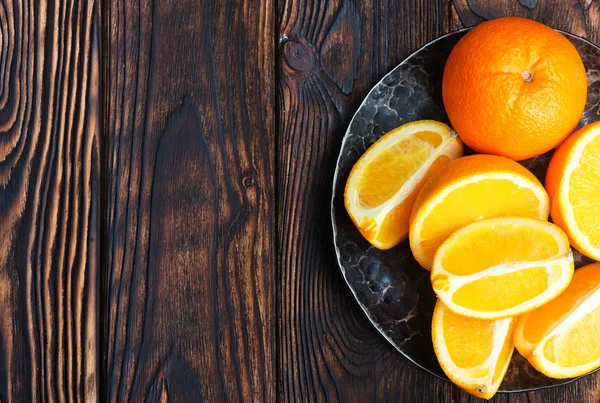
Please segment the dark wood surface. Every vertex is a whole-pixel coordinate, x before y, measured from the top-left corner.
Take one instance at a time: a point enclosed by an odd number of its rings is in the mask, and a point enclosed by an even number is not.
[[[279,139],[278,160],[279,241],[278,248],[281,291],[279,325],[280,396],[287,401],[325,400],[336,401],[466,402],[479,400],[416,367],[402,357],[375,332],[347,289],[337,268],[328,225],[330,192],[336,158],[346,126],[358,106],[371,87],[387,72],[414,50],[442,34],[492,18],[509,15],[529,17],[600,43],[600,3],[564,1],[521,1],[525,6],[516,1],[392,1],[288,1],[279,4],[280,37],[278,87],[278,133]],[[500,394],[493,400],[501,402],[600,402],[600,373],[570,385],[537,392],[514,394]]]
[[[275,225],[275,155],[274,36],[272,5],[269,0],[245,1],[181,0],[127,1],[116,0],[105,3],[104,71],[106,143],[104,173],[105,217],[103,278],[103,401],[195,402],[276,400]]]
[[[35,1],[3,0],[0,4],[0,402],[74,401],[95,401],[100,387],[99,335],[99,257],[100,149],[102,141],[100,134],[99,54],[98,5],[94,0]]]
[[[0,17],[0,402],[58,401],[207,402],[233,401],[466,402],[478,400],[409,363],[372,328],[348,291],[337,268],[331,240],[329,205],[334,165],[346,125],[369,89],[387,72],[415,49],[446,32],[505,15],[526,16],[600,43],[600,3],[596,0],[419,0],[106,0],[99,3],[92,0],[1,0]],[[600,372],[566,386],[535,392],[496,396],[498,402],[600,402]]]

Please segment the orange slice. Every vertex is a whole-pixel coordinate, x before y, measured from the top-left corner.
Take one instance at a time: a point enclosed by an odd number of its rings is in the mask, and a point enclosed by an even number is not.
[[[470,394],[481,398],[490,399],[497,391],[506,372],[510,362],[514,348],[512,339],[513,319],[509,318],[494,320],[484,320],[464,317],[456,314],[446,308],[442,302],[438,300],[433,314],[432,333],[434,349],[439,362],[443,370],[452,382]]]
[[[450,163],[444,172],[426,183],[415,204],[410,221],[410,247],[417,261],[427,270],[431,269],[435,252],[445,239],[458,229],[477,220],[505,216],[519,216],[546,220],[549,212],[549,201],[547,193],[540,182],[525,168],[516,162],[503,157],[482,154],[460,158]]]
[[[554,222],[566,232],[573,246],[590,258],[600,260],[600,145],[600,121],[586,126],[570,136],[557,150],[550,163],[546,178],[546,186],[551,199],[551,216]]]
[[[397,128],[386,134],[377,141],[361,156],[352,169],[346,185],[344,199],[346,208],[354,224],[365,238],[374,246],[380,249],[388,249],[400,243],[407,236],[410,213],[415,200],[425,180],[448,164],[450,160],[454,160],[462,155],[463,149],[462,144],[455,133],[445,124],[429,120],[424,120],[406,124]]]
[[[573,259],[567,237],[560,228],[553,224],[535,219],[510,217],[482,220],[468,225],[453,233],[440,247],[435,255],[431,278],[432,284],[435,292],[448,308],[461,315],[485,319],[494,319],[518,315],[536,308],[554,298],[568,286],[573,274]]]
[[[519,352],[539,371],[550,377],[557,378],[569,378],[582,375],[600,367],[600,263],[595,263],[576,270],[571,282],[565,291],[549,303],[519,318],[514,332],[514,342]]]

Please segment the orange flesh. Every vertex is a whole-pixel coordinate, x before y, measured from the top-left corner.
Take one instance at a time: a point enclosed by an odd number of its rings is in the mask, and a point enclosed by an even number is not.
[[[498,359],[498,363],[496,367],[493,379],[495,383],[500,377],[503,377],[504,364],[508,362],[511,358],[514,347],[512,340],[512,331],[508,331],[510,336],[506,338],[504,345]]]
[[[584,316],[563,335],[551,338],[546,342],[543,349],[545,357],[549,360],[563,367],[571,367],[586,364],[600,356],[600,321],[600,307],[598,307]]]
[[[410,214],[416,199],[423,185],[434,173],[439,171],[444,166],[448,164],[450,160],[449,156],[443,155],[436,158],[436,159],[431,165],[423,178],[420,182],[405,199],[405,200],[389,212],[379,231],[378,238],[381,239],[393,239],[405,235],[409,224]]]
[[[502,263],[538,261],[556,257],[559,251],[557,243],[553,236],[543,229],[532,227],[525,228],[519,225],[509,224],[497,224],[493,228],[485,227],[476,228],[464,234],[447,248],[442,259],[442,265],[449,273],[462,276],[476,273]]]
[[[488,312],[495,312],[511,308],[529,300],[544,292],[548,286],[548,275],[544,267],[534,267],[496,276],[488,276],[468,283],[456,290],[452,298],[453,302],[463,307],[477,311]]]
[[[443,138],[437,133],[428,131],[423,131],[400,139],[388,147],[364,167],[357,185],[357,191],[360,203],[365,208],[375,208],[388,200],[398,192],[403,184],[413,176],[423,165],[441,143]]]
[[[561,322],[576,304],[596,287],[600,284],[600,264],[593,264],[575,271],[572,281],[564,292],[555,299],[547,304],[535,310],[528,316],[523,329],[523,336],[529,342],[536,345],[540,343],[544,336],[553,330],[553,328]]]
[[[465,368],[472,368],[483,364],[487,360],[493,350],[494,320],[482,320],[463,317],[455,314],[447,308],[444,309],[443,322],[444,339],[451,359],[458,367]]]
[[[483,218],[491,218],[510,215],[510,216],[535,217],[539,216],[539,200],[530,189],[520,187],[512,181],[505,179],[487,179],[482,181],[470,183],[450,193],[442,202],[437,204],[424,221],[420,233],[421,247],[426,255],[432,256],[443,241],[449,237],[451,233],[465,225]],[[460,208],[460,214],[456,213],[456,208]]]
[[[600,155],[600,136],[598,136],[586,146],[579,161],[578,167],[574,169],[570,179],[569,201],[573,207],[574,218],[581,232],[587,236],[592,245],[596,248],[600,248],[600,214],[598,214],[600,207],[600,192],[597,185],[600,181],[600,163],[598,158]]]
[[[474,319],[455,314],[438,300],[434,310],[432,333],[434,346],[437,357],[444,371],[454,383],[466,391],[478,397],[489,399],[496,393],[511,358],[514,347],[511,336],[514,326],[512,319],[503,319],[502,321]],[[499,346],[494,343],[501,343],[500,351],[493,351]]]

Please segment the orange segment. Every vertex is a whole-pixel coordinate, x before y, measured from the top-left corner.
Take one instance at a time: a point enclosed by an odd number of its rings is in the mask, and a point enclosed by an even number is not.
[[[410,220],[410,246],[417,261],[426,269],[431,269],[434,255],[438,247],[456,230],[468,224],[481,219],[505,216],[519,216],[547,220],[549,209],[549,198],[540,182],[526,169],[518,163],[503,157],[487,155],[473,155],[452,161],[443,172],[426,183],[416,201]]]
[[[431,278],[433,289],[448,308],[461,315],[483,319],[496,319],[509,316],[515,316],[534,309],[555,297],[568,285],[573,273],[573,260],[566,235],[556,225],[538,220],[525,218],[512,217],[487,219],[470,224],[453,233],[440,247],[435,255]]]
[[[595,337],[591,339],[590,335],[600,336],[600,308],[596,308],[582,317],[561,336],[554,336],[548,339],[543,345],[543,349],[545,358],[553,362],[558,366],[563,367],[573,367],[582,366],[588,364],[591,358],[600,358],[600,338]]]
[[[551,196],[552,207],[551,212],[552,219],[566,232],[572,244],[584,254],[596,260],[600,260],[600,192],[597,187],[600,181],[600,121],[584,127],[572,135],[558,148],[549,165],[546,181],[546,186]]]
[[[387,201],[399,191],[403,184],[413,176],[427,161],[442,141],[442,135],[434,132],[416,132],[413,136],[401,138],[391,144],[380,152],[377,157],[372,159],[362,168],[362,172],[357,184],[357,192],[361,206],[368,208],[374,208]]]
[[[457,289],[452,297],[452,301],[458,305],[479,312],[495,312],[507,310],[542,294],[547,288],[549,276],[545,267],[535,267],[533,268],[524,268],[518,271],[511,272],[504,274],[484,277],[473,281],[466,284]],[[499,283],[506,283],[506,287],[501,288],[497,287]],[[508,293],[506,288],[509,288]]]
[[[546,227],[533,227],[525,234],[522,226],[517,224],[506,224],[502,221],[495,225],[493,221],[487,226],[476,226],[462,235],[460,242],[450,243],[447,247],[441,261],[442,266],[450,273],[463,276],[473,274],[494,266],[516,262],[543,260],[551,259],[559,254],[559,249],[554,234],[548,232]],[[496,225],[501,225],[502,232],[493,231]],[[494,250],[490,251],[492,245]]]
[[[513,337],[515,345],[521,354],[537,369],[548,376],[556,378],[568,378],[581,375],[600,367],[600,263],[595,263],[576,270],[571,282],[565,291],[547,304],[519,318]]]
[[[566,317],[576,303],[600,285],[600,263],[596,263],[577,270],[575,271],[572,281],[564,292],[552,302],[542,306],[529,314],[523,316],[523,320],[519,322],[519,332],[515,334],[515,342],[518,344],[520,353],[526,357],[530,355],[545,335],[549,333],[559,323]]]
[[[489,399],[496,393],[507,370],[513,351],[512,334],[513,322],[512,318],[496,320],[484,320],[464,317],[456,314],[446,308],[442,302],[438,300],[434,312],[432,324],[432,334],[435,353],[442,368],[448,377],[456,384],[464,390],[478,397]]]
[[[424,182],[451,161],[462,155],[462,145],[453,131],[445,124],[429,120],[423,120],[404,125],[389,132],[372,145],[361,157],[354,166],[347,181],[344,198],[346,208],[352,220],[363,236],[374,246],[381,249],[388,249],[396,245],[404,239],[408,232],[409,220],[413,205]]]

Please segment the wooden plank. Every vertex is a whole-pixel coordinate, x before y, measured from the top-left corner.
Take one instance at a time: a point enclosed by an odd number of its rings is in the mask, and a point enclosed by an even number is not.
[[[278,131],[279,135],[278,190],[278,249],[280,257],[278,276],[281,285],[278,321],[280,382],[279,393],[284,401],[395,401],[418,402],[470,402],[479,400],[415,367],[394,350],[369,324],[346,288],[338,271],[331,241],[329,222],[329,206],[334,165],[344,131],[352,115],[368,91],[380,78],[413,50],[443,33],[502,15],[524,15],[598,42],[599,6],[597,2],[505,0],[497,2],[457,0],[452,2],[366,1],[337,0],[333,1],[282,0],[279,4],[279,102]],[[567,386],[539,392],[497,395],[494,402],[599,401],[599,374]]]
[[[449,30],[449,11],[447,2],[370,1],[336,0],[324,1],[284,0],[279,3],[279,99],[278,240],[280,260],[278,275],[281,286],[279,305],[279,327],[280,395],[284,401],[418,401],[433,402],[449,396],[461,396],[453,387],[414,367],[388,344],[370,325],[347,289],[338,270],[332,244],[329,213],[333,172],[344,131],[352,115],[370,88],[387,72],[412,51]]]
[[[97,401],[99,388],[98,361],[98,308],[99,228],[99,97],[98,12],[95,0],[38,1],[34,3],[14,0],[0,2],[0,313],[0,402],[73,401]]]
[[[500,0],[492,2],[481,0],[454,0],[453,3],[460,19],[465,26],[470,26],[485,20],[507,16],[516,16],[533,19],[555,28],[563,30],[585,38],[595,43],[600,43],[600,5],[597,1],[587,0],[578,0],[574,1],[560,0],[555,1],[541,0]]]
[[[275,323],[274,319],[275,213],[274,174],[275,168],[273,1],[243,1],[181,0],[127,1],[112,0],[104,2],[105,88],[106,164],[104,298],[104,363],[105,401],[175,401],[273,401],[275,397]]]

